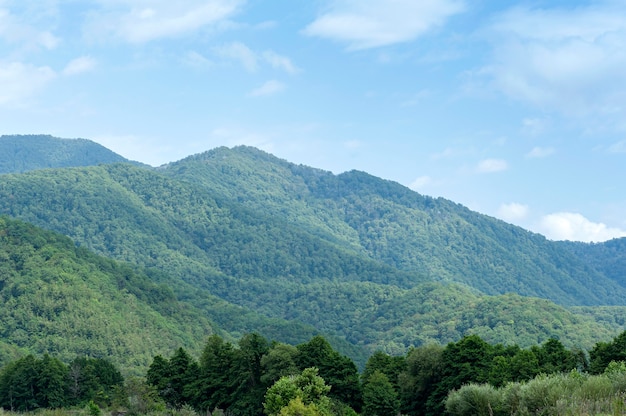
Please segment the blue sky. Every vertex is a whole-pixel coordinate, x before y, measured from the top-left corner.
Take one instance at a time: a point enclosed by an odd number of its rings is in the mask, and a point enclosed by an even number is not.
[[[291,161],[339,173],[353,168],[402,183],[423,194],[447,198],[476,210],[556,239],[599,241],[626,235],[626,9],[622,1],[596,1],[340,0],[167,0],[0,0],[0,134],[51,134],[63,138],[89,138],[129,158],[156,166],[219,146],[252,145]]]

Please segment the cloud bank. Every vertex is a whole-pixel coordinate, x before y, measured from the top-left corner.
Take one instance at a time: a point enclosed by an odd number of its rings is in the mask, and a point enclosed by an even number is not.
[[[132,44],[140,44],[163,38],[176,37],[187,35],[203,27],[218,25],[234,15],[244,2],[240,0],[188,0],[182,1],[148,0],[99,0],[100,9],[91,12],[85,26],[86,30],[90,35],[100,39],[112,36]]]
[[[611,228],[602,223],[595,223],[589,220],[579,213],[561,212],[544,216],[541,221],[538,230],[548,238],[554,240],[564,240],[590,242],[600,242],[615,238],[626,237],[626,231],[616,228]]]
[[[547,110],[555,110],[566,115],[623,114],[626,107],[626,18],[623,5],[618,2],[599,2],[589,6],[565,9],[548,9],[517,7],[497,16],[485,32],[485,36],[493,45],[492,62],[480,71],[488,76],[495,87],[509,96]]]
[[[348,49],[353,50],[367,49],[411,41],[431,30],[444,24],[448,18],[463,11],[465,7],[463,2],[459,0],[395,0],[383,2],[374,0],[339,0],[333,2],[328,12],[324,13],[304,29],[303,34],[334,40],[347,45]]]

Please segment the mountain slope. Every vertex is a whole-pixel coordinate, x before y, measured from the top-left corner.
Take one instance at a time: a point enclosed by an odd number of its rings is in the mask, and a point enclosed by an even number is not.
[[[129,162],[127,159],[92,141],[84,139],[61,139],[46,135],[2,135],[0,139],[0,174],[9,173],[18,173],[33,170],[49,168],[85,166],[114,163]]]
[[[68,362],[78,355],[110,358],[129,372],[146,368],[155,354],[169,352],[181,345],[197,350],[206,337],[213,332],[213,324],[206,318],[177,301],[169,288],[152,283],[147,277],[129,267],[95,255],[83,249],[77,248],[69,238],[16,220],[0,217],[0,317],[2,323],[0,336],[5,347],[0,358],[8,359],[18,352],[42,353],[47,352]]]
[[[576,242],[558,242],[559,246],[563,249],[582,259],[589,264],[595,269],[600,271],[609,278],[615,281],[622,286],[626,286],[626,238],[617,238],[605,242],[588,244]]]
[[[332,217],[336,225],[319,230],[313,220],[299,223],[282,215],[219,196],[205,185],[172,177],[160,170],[146,169],[125,164],[80,168],[54,169],[2,176],[0,183],[0,212],[61,232],[85,247],[106,255],[146,267],[151,281],[171,287],[181,302],[211,320],[234,338],[247,331],[258,331],[269,338],[292,343],[305,341],[318,330],[327,334],[335,347],[362,364],[367,352],[377,348],[398,353],[410,346],[433,341],[447,342],[475,329],[489,341],[524,345],[557,335],[566,345],[591,345],[601,339],[609,339],[619,331],[620,324],[608,322],[593,325],[593,315],[584,319],[547,301],[506,297],[485,297],[467,286],[430,283],[419,273],[399,270],[369,254],[369,248],[334,231],[338,227],[350,227],[336,209],[322,210],[323,203],[335,207],[333,200],[303,193],[293,199],[306,201],[308,211],[303,210],[303,217],[319,211],[320,218]],[[506,324],[497,324],[500,313],[508,307],[511,302],[521,305],[506,315]],[[375,208],[379,203],[371,191],[362,194]],[[333,181],[334,175],[315,171],[316,175]],[[354,197],[340,196],[346,209],[354,209],[346,201]],[[399,189],[394,184],[384,194],[394,199],[392,190]],[[431,199],[412,195],[427,206]],[[429,304],[432,308],[416,311],[415,307]],[[545,325],[545,320],[562,324]]]
[[[253,148],[239,147],[233,149],[219,148],[162,167],[164,174],[205,187],[213,194],[271,217],[277,217],[355,252],[400,270],[415,271],[434,280],[462,283],[488,294],[502,294],[510,292],[548,299],[564,305],[626,305],[626,289],[594,264],[544,237],[475,212],[445,199],[423,196],[398,184],[355,171],[337,175],[311,168],[295,165]]]

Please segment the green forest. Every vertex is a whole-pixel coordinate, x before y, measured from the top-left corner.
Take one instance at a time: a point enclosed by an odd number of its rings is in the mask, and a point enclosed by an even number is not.
[[[451,201],[420,195],[400,185],[357,171],[336,174],[282,160],[252,147],[219,148],[156,168],[131,162],[88,140],[68,140],[45,136],[1,136],[0,141],[0,404],[1,412],[66,410],[96,416],[103,410],[121,413],[288,415],[431,415],[622,414],[626,391],[626,238],[595,244],[549,241],[544,237],[472,211]]]
[[[623,398],[626,391],[626,331],[610,342],[596,344],[588,353],[577,349],[567,349],[556,338],[524,350],[516,345],[489,344],[478,336],[471,335],[443,346],[432,344],[410,349],[405,355],[392,356],[378,351],[369,357],[363,370],[359,372],[354,361],[334,350],[324,337],[318,336],[295,346],[268,340],[256,333],[246,334],[234,344],[217,335],[210,335],[197,359],[181,346],[167,356],[155,355],[144,375],[125,377],[108,359],[79,356],[67,363],[47,354],[39,358],[30,354],[10,362],[0,369],[0,407],[13,413],[47,409],[82,410],[93,416],[103,410],[132,415],[157,414],[222,414],[254,416],[259,415],[362,415],[366,416],[427,415],[550,415],[573,414],[623,414],[626,410]]]

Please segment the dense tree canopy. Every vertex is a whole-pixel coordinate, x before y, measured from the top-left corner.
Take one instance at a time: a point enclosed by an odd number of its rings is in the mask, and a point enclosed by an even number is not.
[[[198,360],[180,346],[168,359],[156,354],[143,380],[131,376],[124,380],[120,371],[109,360],[77,357],[68,364],[46,354],[39,358],[29,354],[0,367],[0,408],[17,411],[80,406],[102,407],[121,410],[136,415],[168,408],[171,413],[192,409],[199,413],[228,414],[235,416],[291,415],[355,416],[357,412],[365,416],[406,414],[411,416],[453,414],[518,415],[539,414],[547,408],[559,409],[558,398],[570,395],[574,400],[568,409],[575,405],[591,414],[593,409],[613,409],[607,399],[615,400],[626,392],[626,363],[608,355],[601,358],[613,360],[596,376],[586,373],[587,363],[577,349],[567,349],[555,338],[527,349],[514,345],[489,344],[474,334],[444,346],[431,345],[414,348],[403,356],[390,356],[380,351],[370,355],[364,370],[354,379],[354,363],[334,350],[323,337],[317,336],[294,347],[268,341],[257,333],[248,333],[234,344],[217,335],[209,336]],[[298,367],[313,363],[325,367],[326,379],[318,366]],[[597,343],[596,349],[606,351],[608,343]],[[622,333],[610,344],[619,345],[623,338]],[[347,396],[348,389],[352,389],[357,396]]]

